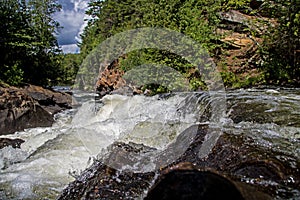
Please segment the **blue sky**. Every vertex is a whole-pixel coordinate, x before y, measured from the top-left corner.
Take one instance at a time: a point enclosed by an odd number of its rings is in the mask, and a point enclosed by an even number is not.
[[[80,42],[80,35],[82,32],[87,22],[83,20],[88,17],[84,14],[88,4],[89,0],[58,0],[58,1],[62,6],[62,10],[54,15],[54,19],[58,21],[63,28],[59,30],[58,39],[59,45],[61,46],[65,54],[66,53],[74,53],[79,52],[79,47],[78,49],[77,43]]]

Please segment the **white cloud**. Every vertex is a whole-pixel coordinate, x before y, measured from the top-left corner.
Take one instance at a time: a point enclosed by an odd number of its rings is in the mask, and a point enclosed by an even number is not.
[[[60,30],[58,36],[57,36],[59,44],[63,47],[62,49],[68,50],[68,51],[73,48],[69,48],[69,45],[73,45],[76,44],[81,41],[80,36],[80,35],[84,29],[85,25],[88,23],[83,20],[87,18],[86,14],[85,16],[85,11],[87,8],[89,0],[59,0],[59,2],[62,6],[62,10],[54,15],[55,20],[57,20],[63,28]]]
[[[68,45],[62,45],[61,47],[64,53],[79,53],[80,51],[79,47],[75,44],[72,44]]]
[[[74,10],[78,12],[81,12],[83,9],[83,11],[87,8],[88,4],[88,1],[82,0],[71,0],[72,3],[74,3]]]
[[[83,19],[84,19],[85,14],[83,13],[76,12],[73,10],[66,10],[68,11],[63,11],[56,14],[56,18],[59,22],[62,27],[63,25],[63,27],[60,31],[58,38],[60,44],[65,44],[76,43],[75,37],[77,36],[81,28],[84,23]]]

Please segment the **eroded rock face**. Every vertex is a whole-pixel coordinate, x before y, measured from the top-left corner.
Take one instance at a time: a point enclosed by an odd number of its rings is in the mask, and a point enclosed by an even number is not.
[[[97,91],[99,92],[101,96],[103,96],[110,93],[115,90],[119,89],[127,84],[126,83],[126,82],[122,77],[124,73],[125,72],[120,71],[116,66],[117,61],[116,61],[111,65],[107,66],[104,70],[100,72],[98,82],[97,80],[96,87]]]
[[[54,121],[53,119],[53,115],[58,112],[62,110],[67,108],[71,108],[72,100],[70,95],[49,90],[45,89],[41,87],[31,85],[27,85],[22,88],[3,86],[5,85],[0,85],[0,135],[10,134],[16,131],[20,131],[26,128],[43,127],[51,126]]]

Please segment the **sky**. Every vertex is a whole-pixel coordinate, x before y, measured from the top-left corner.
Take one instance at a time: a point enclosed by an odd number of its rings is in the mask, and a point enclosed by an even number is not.
[[[58,1],[62,6],[62,7],[61,11],[54,14],[54,19],[60,23],[60,24],[63,28],[59,30],[59,33],[57,37],[58,38],[58,42],[62,49],[64,53],[77,53],[79,52],[79,48],[76,44],[81,41],[80,39],[80,35],[82,32],[87,23],[87,22],[83,20],[89,17],[85,15],[85,11],[88,5],[89,0],[58,0]]]

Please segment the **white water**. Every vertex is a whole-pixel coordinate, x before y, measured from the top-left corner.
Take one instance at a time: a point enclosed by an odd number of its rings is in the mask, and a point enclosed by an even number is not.
[[[100,102],[86,101],[74,115],[75,110],[70,110],[58,115],[56,122],[52,127],[30,129],[10,135],[0,136],[8,138],[20,138],[25,140],[20,149],[15,149],[8,147],[0,150],[0,177],[0,199],[55,199],[60,192],[74,177],[69,174],[76,175],[89,166],[95,156],[101,157],[107,151],[103,150],[116,141],[137,143],[156,149],[155,153],[160,153],[177,138],[178,134],[199,121],[200,117],[211,100],[208,98],[207,94],[189,95],[182,94],[171,96],[167,98],[136,96],[131,97],[116,95],[105,96]],[[228,92],[228,118],[225,118],[220,129],[228,134],[242,135],[249,145],[257,145],[269,151],[284,153],[277,159],[283,162],[288,162],[292,168],[298,167],[295,163],[300,159],[299,143],[300,135],[300,90],[266,90],[248,89]],[[151,171],[157,166],[141,161],[144,166],[138,166],[138,170]],[[205,156],[213,143],[206,143],[207,148],[199,152],[199,156]],[[133,166],[122,166],[128,170],[135,170]],[[295,198],[300,197],[300,192],[295,189]],[[184,147],[182,151],[175,151],[176,155],[184,152]],[[212,139],[215,135],[211,134],[206,136]],[[86,100],[94,96],[85,96]],[[184,140],[180,145],[187,145]],[[156,156],[150,161],[155,162]],[[292,180],[298,178],[292,176]]]
[[[159,99],[158,96],[153,97],[135,96],[131,97],[116,95],[111,95],[104,97],[101,104],[95,104],[94,100],[83,104],[72,119],[72,110],[62,113],[57,117],[57,121],[52,127],[46,128],[38,128],[30,129],[10,135],[1,136],[8,138],[20,138],[25,140],[20,149],[14,149],[10,147],[3,148],[0,152],[0,167],[3,168],[0,172],[0,199],[26,199],[55,198],[67,183],[75,179],[69,173],[78,174],[90,164],[93,158],[97,156],[103,149],[111,144],[115,141],[132,142],[143,144],[147,146],[162,150],[169,144],[174,141],[181,132],[193,124],[197,122],[201,108],[199,107],[189,111],[189,113],[184,112],[184,106],[187,99],[185,95],[177,95],[163,99]]]

